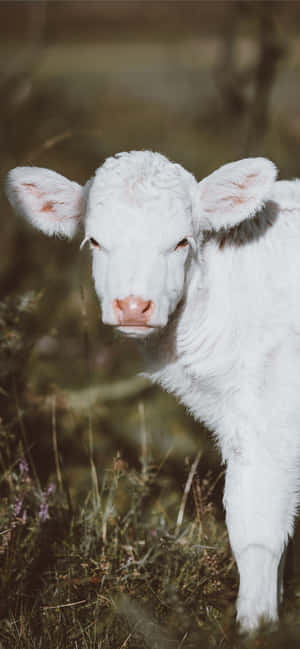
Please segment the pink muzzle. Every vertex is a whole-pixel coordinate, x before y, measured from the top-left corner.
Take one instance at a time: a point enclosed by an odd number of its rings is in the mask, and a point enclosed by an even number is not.
[[[126,326],[147,326],[154,309],[154,303],[150,300],[145,300],[138,296],[130,295],[123,299],[115,299],[113,302],[113,306],[119,325]]]

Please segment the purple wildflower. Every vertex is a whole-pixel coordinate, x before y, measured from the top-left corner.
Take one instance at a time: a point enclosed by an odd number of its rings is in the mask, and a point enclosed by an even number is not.
[[[39,517],[42,522],[44,522],[49,518],[48,503],[45,501],[41,503],[39,511]]]
[[[21,474],[27,476],[29,473],[29,469],[28,464],[25,458],[21,458],[19,461],[19,470]]]
[[[44,495],[47,497],[51,495],[51,493],[53,493],[55,489],[55,487],[54,483],[50,483],[46,490],[45,489]]]
[[[55,485],[51,482],[48,487],[42,492],[41,497],[42,495],[42,500],[39,511],[39,517],[42,522],[46,521],[49,517],[49,509],[48,500],[49,496],[53,493],[55,489]]]
[[[24,498],[22,495],[17,501],[14,506],[13,513],[14,517],[20,516],[19,515],[21,511],[24,499]]]

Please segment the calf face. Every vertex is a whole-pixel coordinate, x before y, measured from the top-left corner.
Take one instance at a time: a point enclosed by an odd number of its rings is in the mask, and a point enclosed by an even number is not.
[[[262,205],[275,178],[275,166],[264,158],[248,159],[225,165],[198,184],[193,176],[178,164],[172,163],[160,154],[147,151],[133,151],[110,158],[97,170],[94,177],[83,187],[52,171],[32,167],[19,167],[8,173],[7,192],[11,204],[34,225],[47,234],[72,237],[81,222],[85,229],[84,243],[89,242],[93,256],[93,274],[96,291],[101,302],[103,322],[114,326],[127,335],[144,337],[164,326],[184,295],[192,258],[200,247],[204,230],[228,228],[253,215]]]
[[[178,165],[172,165],[160,156],[158,160],[150,156],[145,169],[145,152],[140,152],[135,158],[123,156],[107,163],[97,172],[89,193],[86,216],[86,238],[90,241],[93,254],[93,274],[96,291],[101,301],[103,321],[130,335],[146,335],[155,329],[166,326],[169,315],[173,312],[182,296],[190,248],[193,243],[192,209],[190,189],[197,182]],[[136,163],[139,154],[142,159],[137,167]]]

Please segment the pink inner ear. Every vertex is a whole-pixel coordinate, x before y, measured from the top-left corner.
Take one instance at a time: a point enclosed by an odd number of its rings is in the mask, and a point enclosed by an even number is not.
[[[29,193],[33,194],[37,199],[39,199],[43,198],[43,193],[37,188],[36,184],[32,183],[22,183],[22,185],[25,189]]]
[[[236,196],[237,195],[230,196],[226,196],[219,201],[222,203],[230,203],[230,205],[241,205],[248,202],[250,200],[254,200],[254,197],[248,194],[245,196],[240,195]]]
[[[27,193],[31,194],[35,198],[39,201],[43,201],[46,197],[46,193],[40,190],[35,183],[21,183]],[[39,206],[39,211],[45,213],[51,214],[55,217],[57,210],[56,208],[57,202],[53,200],[47,200],[40,208]]]
[[[237,196],[231,196],[225,197],[225,200],[229,201],[235,205],[241,205],[246,202],[250,200],[254,200],[254,196],[250,196],[247,193],[244,197],[242,192],[243,192],[247,190],[251,185],[252,181],[257,179],[257,174],[248,174],[250,175],[245,178],[244,182],[239,183],[235,183],[233,184],[241,190],[241,194]]]
[[[241,194],[230,196],[224,198],[225,201],[230,201],[234,205],[238,205],[246,203],[250,200],[254,200],[255,196],[249,196],[249,194],[243,195],[243,192],[247,190],[252,183],[252,181],[257,179],[257,174],[252,173],[248,175],[244,181],[240,183],[235,183],[233,184],[241,190]]]
[[[254,174],[249,174],[244,181],[245,182],[238,183],[236,183],[234,184],[242,190],[247,189],[251,183],[253,179],[257,179],[257,174],[253,173]]]
[[[63,221],[67,219],[80,218],[83,207],[83,198],[81,194],[77,195],[74,192],[73,200],[70,200],[70,214],[60,216],[58,215],[59,207],[67,204],[64,200],[60,201],[47,199],[47,192],[42,192],[35,183],[22,183],[22,186],[28,195],[30,195],[39,202],[38,211],[53,217],[58,221]]]
[[[220,208],[224,210],[229,209],[236,205],[242,205],[246,203],[250,200],[250,201],[254,200],[254,197],[247,194],[246,196],[238,195],[227,195],[220,198],[217,198],[215,202],[211,205],[206,205],[204,210],[208,213],[215,213],[216,209]]]
[[[55,202],[50,200],[45,203],[44,204],[41,209],[42,212],[50,212],[55,213],[56,209],[55,206]]]
[[[216,201],[214,204],[205,206],[206,212],[211,213],[215,212],[217,205],[223,205],[223,208],[229,208],[236,205],[242,205],[250,201],[255,200],[255,196],[251,196],[247,191],[251,185],[253,181],[257,179],[258,175],[253,173],[248,175],[243,182],[235,182],[229,183],[233,186],[237,193],[231,194],[226,194],[226,189],[224,186],[224,195],[220,197],[216,197]],[[212,190],[209,184],[203,197],[205,197],[206,192],[210,194]],[[228,190],[231,189],[229,185]]]

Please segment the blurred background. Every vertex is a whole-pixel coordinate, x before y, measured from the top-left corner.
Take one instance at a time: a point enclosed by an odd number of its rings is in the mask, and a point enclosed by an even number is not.
[[[49,167],[83,184],[106,157],[123,150],[148,149],[158,151],[192,171],[200,179],[226,162],[248,156],[267,156],[277,164],[281,178],[300,177],[300,39],[300,2],[238,2],[141,1],[0,2],[0,102],[1,228],[0,247],[2,388],[0,392],[3,432],[2,449],[7,448],[7,436],[18,430],[43,484],[56,473],[52,431],[55,424],[60,461],[72,496],[85,494],[90,480],[89,447],[92,424],[94,461],[99,478],[116,455],[131,466],[139,466],[146,440],[148,455],[154,463],[167,462],[162,500],[169,512],[176,501],[174,493],[182,490],[189,465],[200,450],[199,473],[219,476],[221,470],[217,451],[203,427],[192,420],[173,398],[135,376],[140,364],[135,348],[101,324],[100,312],[91,281],[89,251],[79,252],[80,236],[70,243],[46,238],[12,213],[3,189],[6,172],[17,164]],[[215,496],[217,516],[222,517],[221,498],[222,476]]]

